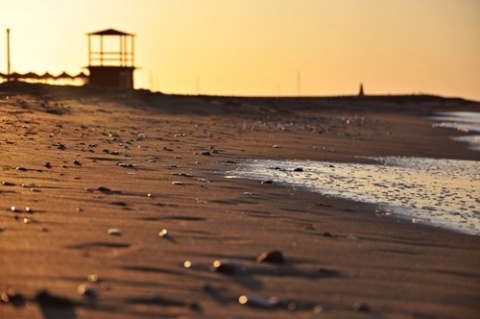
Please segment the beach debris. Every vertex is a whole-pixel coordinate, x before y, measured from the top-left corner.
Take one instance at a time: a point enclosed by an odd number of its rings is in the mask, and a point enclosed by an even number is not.
[[[4,291],[0,291],[0,302],[6,303],[10,303],[14,306],[21,306],[26,303],[25,302],[25,298],[22,294],[18,293],[13,289],[12,288],[8,288]]]
[[[98,296],[96,288],[90,284],[80,284],[77,288],[77,290],[78,294],[82,295],[92,306],[97,302]]]
[[[353,305],[353,309],[356,311],[363,312],[369,312],[370,310],[369,305],[363,302],[358,302]]]
[[[185,260],[183,264],[184,268],[189,269],[195,270],[200,268],[198,264],[190,260]]]
[[[256,260],[258,264],[264,262],[276,264],[281,264],[285,263],[285,260],[283,255],[281,251],[279,250],[271,250],[273,251],[264,252],[259,256],[258,256]]]
[[[174,241],[173,237],[172,237],[170,232],[166,229],[162,229],[158,234],[160,238],[161,237],[167,239],[173,242],[174,242]]]
[[[138,168],[138,165],[130,163],[128,163],[121,162],[117,164],[119,165],[118,166],[125,168],[129,168],[134,169]]]
[[[102,186],[101,186],[97,188],[99,189],[98,190],[101,192],[109,193],[113,191],[112,190],[106,187]]]
[[[105,194],[122,194],[122,192],[117,190],[113,190],[109,188],[102,186],[101,186],[97,188],[98,190],[99,191]]]
[[[67,148],[64,144],[58,143],[60,144],[54,144],[54,146],[58,147],[56,148],[62,150],[66,150]]]
[[[215,260],[213,263],[212,271],[213,271],[227,275],[237,275],[246,273],[246,269],[245,267],[241,262],[241,261],[229,259],[224,259],[222,260]]]
[[[267,299],[263,297],[255,295],[241,295],[238,300],[238,302],[242,305],[244,305],[256,308],[270,309],[274,307],[271,302]]]
[[[88,282],[92,283],[96,283],[100,281],[100,280],[97,274],[89,274],[87,277]]]
[[[60,296],[52,294],[47,290],[43,290],[39,292],[38,292],[36,296],[36,300],[40,305],[53,307],[62,308],[68,308],[73,307],[73,303],[67,298]]]
[[[114,236],[121,236],[122,234],[121,230],[120,230],[117,228],[111,228],[109,229],[108,230],[108,234]]]
[[[17,168],[16,166],[16,170],[21,171],[28,171],[28,168],[22,166],[18,166]]]

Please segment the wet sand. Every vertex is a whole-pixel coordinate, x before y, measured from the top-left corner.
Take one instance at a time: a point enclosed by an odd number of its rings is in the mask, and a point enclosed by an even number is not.
[[[0,318],[385,318],[477,318],[480,312],[480,237],[450,232],[385,216],[370,205],[337,199],[274,183],[224,178],[224,173],[251,159],[288,159],[359,162],[358,156],[408,156],[480,160],[480,154],[449,138],[463,133],[433,127],[429,117],[436,111],[480,111],[480,104],[457,99],[444,99],[432,97],[244,98],[170,96],[145,92],[119,92],[79,88],[2,84],[0,88],[0,254]],[[280,249],[286,262],[280,264],[255,261],[259,254]],[[218,271],[211,271],[214,260],[235,260],[230,269],[228,263]],[[237,302],[242,294],[250,298],[245,306]],[[280,298],[275,304],[267,299],[271,297]],[[188,260],[193,264],[188,269],[183,264]]]

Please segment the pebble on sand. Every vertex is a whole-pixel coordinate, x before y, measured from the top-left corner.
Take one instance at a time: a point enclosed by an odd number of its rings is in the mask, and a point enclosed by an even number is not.
[[[237,275],[246,273],[246,269],[245,267],[240,261],[236,260],[222,259],[224,260],[215,260],[213,263],[213,267],[212,269],[216,272],[228,275]]]
[[[168,231],[167,229],[162,229],[159,233],[158,235],[163,238],[170,239],[172,239],[171,235]]]
[[[15,170],[24,171],[28,171],[28,168],[20,166],[15,168],[17,169]]]
[[[285,259],[281,251],[277,250],[272,250],[274,251],[265,252],[258,256],[256,260],[259,263],[266,262],[276,264],[281,264],[285,263]]]
[[[119,229],[115,228],[110,228],[112,229],[108,229],[108,234],[114,236],[121,236],[122,234],[122,233]]]
[[[358,302],[354,304],[353,307],[355,311],[364,312],[369,312],[370,310],[369,306],[366,303],[362,302]]]
[[[249,295],[241,295],[238,300],[240,304],[256,308],[270,309],[274,307],[273,306],[271,302],[267,299],[263,297],[259,296]]]

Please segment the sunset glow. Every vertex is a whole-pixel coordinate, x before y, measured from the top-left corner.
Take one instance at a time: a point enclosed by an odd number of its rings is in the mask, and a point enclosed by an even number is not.
[[[11,28],[11,71],[59,74],[64,71],[75,74],[88,64],[88,52],[87,33],[112,28],[135,34],[135,65],[139,67],[135,74],[135,87],[170,93],[191,94],[298,96],[356,94],[361,82],[367,94],[408,94],[428,93],[480,100],[480,2],[476,0],[364,0],[260,0],[85,0],[79,1],[37,0],[0,0],[0,72],[7,73],[6,50],[6,29]]]

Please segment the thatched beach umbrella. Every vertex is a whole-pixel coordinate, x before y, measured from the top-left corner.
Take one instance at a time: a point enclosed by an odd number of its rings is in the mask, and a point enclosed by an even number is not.
[[[64,71],[65,72],[63,72],[60,74],[56,76],[55,75],[55,79],[73,79],[73,77]]]
[[[39,75],[33,72],[29,72],[23,75],[24,80],[25,79],[28,79],[37,80],[41,77]]]

